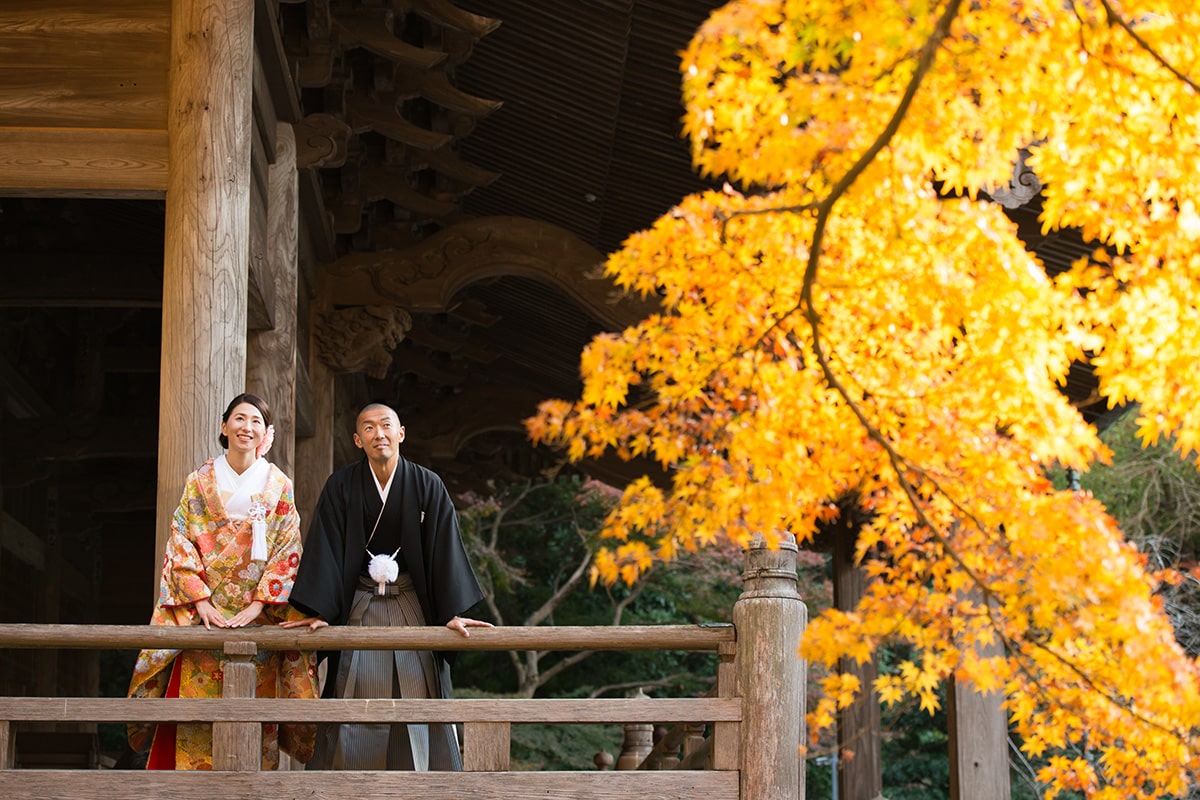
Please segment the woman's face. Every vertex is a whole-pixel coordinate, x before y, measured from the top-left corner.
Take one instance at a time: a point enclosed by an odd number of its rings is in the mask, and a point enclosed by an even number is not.
[[[220,432],[227,437],[230,451],[253,453],[257,447],[262,441],[265,434],[265,424],[261,413],[257,407],[250,403],[243,402],[233,408],[227,420],[222,423]]]

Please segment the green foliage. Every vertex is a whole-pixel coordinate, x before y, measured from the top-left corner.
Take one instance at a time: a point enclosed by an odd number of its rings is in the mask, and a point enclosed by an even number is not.
[[[1154,543],[1157,548],[1170,544],[1179,556],[1192,559],[1200,546],[1200,474],[1194,462],[1180,457],[1173,439],[1168,438],[1145,447],[1138,438],[1139,412],[1135,407],[1125,413],[1100,435],[1113,452],[1111,465],[1098,465],[1081,477],[1082,488],[1091,491],[1118,521],[1122,530],[1131,538],[1142,543]]]
[[[1138,434],[1142,422],[1139,408],[1134,405],[1103,431],[1100,437],[1112,451],[1111,463],[1097,465],[1079,478],[1081,488],[1092,493],[1117,521],[1119,526],[1147,557],[1150,569],[1178,570],[1176,583],[1165,582],[1158,590],[1174,627],[1176,638],[1192,657],[1200,655],[1200,585],[1196,578],[1200,539],[1200,472],[1192,460],[1180,457],[1175,439],[1166,437],[1152,444],[1144,445]],[[1057,486],[1065,486],[1068,478],[1060,468],[1051,475]]]
[[[508,625],[540,624],[569,626],[728,623],[733,604],[741,590],[741,552],[731,547],[680,556],[676,561],[658,568],[633,585],[589,585],[588,570],[604,519],[617,500],[617,492],[606,485],[572,476],[529,483],[498,486],[492,497],[465,497],[459,507],[464,538],[488,600],[491,621]],[[650,652],[596,653],[535,688],[540,696],[578,697],[627,690],[639,684],[650,693],[659,685],[675,696],[704,693],[715,674],[716,660],[712,653]],[[489,692],[511,692],[522,687],[517,661],[527,668],[527,654],[463,653],[456,667],[456,683]],[[547,656],[537,668],[543,675],[566,653]]]
[[[511,729],[511,770],[520,771],[596,770],[595,755],[602,751],[612,755],[614,764],[621,751],[624,732],[622,725],[514,724]],[[500,694],[455,688],[455,698],[481,698],[485,699],[512,698],[512,694]]]

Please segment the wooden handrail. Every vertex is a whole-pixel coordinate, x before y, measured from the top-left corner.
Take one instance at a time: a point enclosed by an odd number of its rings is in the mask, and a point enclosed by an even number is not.
[[[583,723],[734,722],[741,720],[741,704],[738,698],[536,699],[329,699],[316,700],[251,698],[242,699],[120,698],[74,698],[0,697],[0,719],[15,721],[68,722],[196,722],[200,721],[255,722],[266,720],[285,722],[356,722],[401,721],[413,723],[446,722]]]
[[[331,626],[317,630],[258,627],[207,630],[201,627],[14,624],[0,624],[0,648],[32,649],[222,649],[226,642],[252,642],[266,650],[339,650],[352,649],[465,651],[526,650],[571,651],[597,650],[612,651],[652,650],[717,651],[721,643],[736,641],[732,624],[593,627],[557,626],[524,627],[520,626],[472,629],[468,638],[443,627],[353,627]]]

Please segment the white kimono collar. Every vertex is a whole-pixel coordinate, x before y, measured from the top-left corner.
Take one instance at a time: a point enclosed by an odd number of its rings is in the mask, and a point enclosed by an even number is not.
[[[368,462],[368,467],[383,504],[386,506],[392,484],[398,470],[398,468],[393,469],[387,481],[386,485],[381,485],[373,469]]]
[[[225,506],[226,514],[233,519],[246,519],[250,514],[252,495],[263,493],[270,476],[269,462],[264,458],[256,459],[250,467],[239,475],[229,464],[224,454],[214,460],[214,471],[220,493]]]

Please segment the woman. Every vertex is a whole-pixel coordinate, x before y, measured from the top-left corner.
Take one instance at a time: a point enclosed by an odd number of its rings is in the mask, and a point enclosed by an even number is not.
[[[167,543],[158,603],[151,620],[152,625],[201,625],[209,628],[237,628],[252,624],[275,624],[298,614],[289,610],[288,600],[301,553],[298,515],[294,507],[292,483],[283,472],[263,458],[273,439],[269,408],[261,398],[247,392],[232,399],[222,418],[219,441],[226,454],[208,461],[188,477]],[[217,651],[148,650],[140,652],[129,691],[129,697],[220,698],[224,655]],[[165,724],[129,726],[131,746],[138,752],[150,747],[147,769],[212,769],[212,729],[209,723]],[[313,653],[260,651],[257,657],[257,697],[317,697],[315,665]],[[263,724],[263,769],[277,769],[280,747],[299,761],[306,761],[312,753],[313,726]]]

